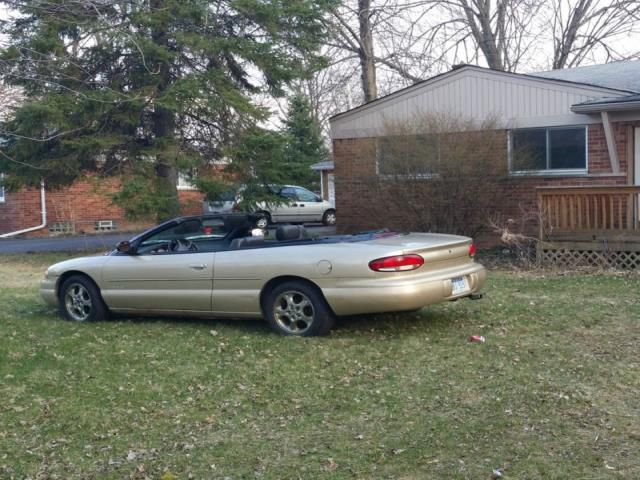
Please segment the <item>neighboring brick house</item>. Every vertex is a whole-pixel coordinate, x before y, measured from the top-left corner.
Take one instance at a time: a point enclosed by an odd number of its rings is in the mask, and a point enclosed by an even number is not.
[[[524,75],[465,65],[335,116],[331,120],[336,186],[336,207],[340,214],[339,228],[344,232],[388,226],[401,229],[406,222],[405,212],[388,209],[388,198],[371,188],[371,179],[385,183],[382,147],[389,122],[405,122],[424,114],[445,114],[478,121],[493,117],[498,120],[504,134],[495,146],[495,153],[504,164],[506,182],[502,183],[508,202],[495,208],[506,215],[516,215],[523,209],[536,209],[542,186],[640,186],[640,61],[626,61],[602,65]],[[623,200],[613,199],[605,215],[610,227],[617,230],[638,228],[638,189],[630,189]],[[580,199],[566,207],[575,228],[599,219],[594,216],[584,212],[588,205]],[[512,155],[513,148],[524,141],[536,151],[528,165],[519,165]],[[421,180],[427,189],[431,177],[425,174]],[[387,212],[381,217],[374,212]]]
[[[142,229],[152,225],[152,221],[131,221],[126,218],[122,209],[111,202],[110,195],[119,190],[119,182],[116,178],[106,179],[89,178],[76,182],[68,187],[57,190],[47,190],[44,195],[46,207],[46,225],[24,234],[24,236],[37,236],[63,234],[89,234],[115,230],[120,231],[133,231]],[[16,192],[10,192],[0,187],[0,235],[42,225],[41,190],[33,188],[23,189]],[[196,214],[202,212],[202,194],[185,182],[179,181],[178,192],[183,214]]]

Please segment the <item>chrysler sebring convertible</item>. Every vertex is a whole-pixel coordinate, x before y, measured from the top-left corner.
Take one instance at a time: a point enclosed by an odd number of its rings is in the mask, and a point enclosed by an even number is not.
[[[266,236],[254,228],[261,218],[254,215],[230,214],[181,217],[168,221],[118,245],[115,250],[104,255],[78,258],[58,263],[48,268],[40,292],[48,304],[58,306],[64,318],[78,322],[104,319],[109,313],[144,314],[238,318],[265,318],[275,331],[289,335],[310,336],[327,334],[337,316],[383,312],[412,311],[434,303],[462,298],[479,298],[486,274],[484,267],[474,261],[475,247],[468,237],[426,233],[367,232],[353,235],[310,238],[302,225],[282,225]]]

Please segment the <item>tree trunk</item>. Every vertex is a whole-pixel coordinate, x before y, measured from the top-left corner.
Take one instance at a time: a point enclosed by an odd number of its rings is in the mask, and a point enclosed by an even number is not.
[[[592,3],[592,0],[581,0],[572,10],[569,16],[569,20],[566,29],[562,30],[560,38],[554,38],[554,55],[552,69],[562,69],[567,67],[569,56],[572,52],[581,26],[585,16]]]
[[[359,26],[359,56],[361,68],[361,73],[362,85],[365,102],[369,102],[377,98],[376,70],[370,19],[370,0],[359,0],[358,6]]]
[[[153,125],[154,141],[160,143],[164,146],[164,150],[157,153],[155,161],[155,168],[157,179],[157,193],[159,197],[158,222],[178,216],[180,209],[177,187],[178,173],[175,163],[175,151],[173,147],[175,143],[175,116],[173,112],[155,103],[153,117]],[[161,96],[171,83],[171,77],[170,64],[165,61],[159,65],[157,89],[157,96]],[[151,33],[152,41],[165,49],[169,48],[165,22],[161,22]],[[152,9],[157,11],[165,7],[164,0],[151,0],[150,4]]]
[[[498,48],[495,35],[492,29],[491,22],[492,13],[490,0],[480,0],[474,4],[478,7],[476,12],[468,0],[462,0],[461,4],[465,13],[471,32],[477,44],[484,55],[488,65],[492,69],[504,71],[505,67],[500,50]],[[502,14],[500,21],[504,21],[504,12],[501,10],[502,6],[498,7]]]

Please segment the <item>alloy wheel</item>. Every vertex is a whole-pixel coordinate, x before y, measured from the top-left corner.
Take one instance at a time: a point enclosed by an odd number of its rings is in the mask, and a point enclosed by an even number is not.
[[[278,296],[274,303],[274,318],[279,327],[288,333],[301,335],[311,327],[314,321],[315,311],[311,300],[304,294],[298,291],[285,291]]]
[[[65,293],[65,307],[69,315],[73,320],[82,322],[89,319],[93,307],[89,291],[84,286],[79,283],[72,283],[67,289]]]

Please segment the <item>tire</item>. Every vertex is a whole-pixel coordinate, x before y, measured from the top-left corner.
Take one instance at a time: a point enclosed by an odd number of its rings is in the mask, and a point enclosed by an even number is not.
[[[325,211],[322,218],[322,223],[326,226],[332,226],[336,224],[337,217],[336,216],[336,211],[332,209]]]
[[[104,303],[97,287],[88,277],[81,275],[73,275],[66,279],[62,284],[59,291],[59,307],[62,314],[67,320],[78,322],[100,321],[105,319],[107,315],[107,309]]]
[[[265,317],[272,329],[281,334],[307,337],[327,335],[335,323],[335,317],[319,290],[315,287],[300,281],[290,281],[278,285],[267,294],[263,305]]]
[[[270,214],[267,212],[259,212],[263,217],[257,220],[256,225],[257,228],[265,229],[272,223],[271,220]]]

